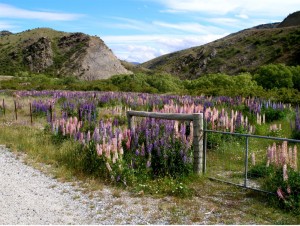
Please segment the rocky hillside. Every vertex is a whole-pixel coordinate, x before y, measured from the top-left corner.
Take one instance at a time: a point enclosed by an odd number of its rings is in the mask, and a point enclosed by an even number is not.
[[[116,74],[127,74],[131,72],[124,68],[121,63],[112,52],[99,37],[94,37],[81,33],[71,33],[59,32],[51,29],[43,28],[29,30],[16,34],[12,34],[7,31],[3,31],[0,36],[0,74],[11,75],[24,71],[28,71],[36,73],[45,73],[60,77],[65,76],[74,76],[83,80],[92,80],[108,78]]]
[[[284,63],[288,65],[300,65],[300,12],[296,12],[288,16],[283,22],[270,24],[261,25],[232,34],[228,36],[205,45],[199,46],[165,55],[144,63],[140,66],[150,69],[169,72],[182,78],[193,79],[209,73],[226,73],[231,75],[246,71],[253,72],[261,65],[273,63]]]

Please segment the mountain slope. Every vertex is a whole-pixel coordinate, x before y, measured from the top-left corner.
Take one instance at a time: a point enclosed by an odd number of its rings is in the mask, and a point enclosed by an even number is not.
[[[100,38],[91,36],[81,33],[71,33],[61,32],[46,28],[39,28],[15,34],[8,34],[0,36],[0,74],[14,74],[20,71],[28,71],[36,73],[44,73],[51,74],[55,76],[74,76],[83,80],[92,80],[108,78],[116,74],[126,74],[131,73],[123,67],[121,63]]]
[[[295,14],[292,14],[281,23],[261,25],[235,33],[223,38],[204,45],[187,49],[162,56],[141,64],[141,66],[150,69],[165,71],[173,74],[185,79],[194,79],[204,74],[213,73],[226,73],[231,75],[246,71],[252,72],[262,65],[272,63],[284,63],[288,65],[295,65],[300,64],[300,23],[291,22],[288,18],[292,17],[295,22]],[[298,12],[296,16],[298,18]]]

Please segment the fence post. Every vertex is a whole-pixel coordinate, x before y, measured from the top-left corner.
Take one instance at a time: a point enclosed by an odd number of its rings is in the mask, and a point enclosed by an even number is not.
[[[193,165],[194,173],[201,175],[203,174],[204,165],[203,164],[205,155],[204,157],[203,154],[203,114],[193,114],[193,137],[194,157],[194,163]]]
[[[203,124],[204,122],[203,128],[204,126],[203,135],[203,173],[206,173],[206,165],[207,149],[207,131],[206,133],[207,127],[207,123],[206,119],[205,122],[203,117]]]
[[[53,120],[53,114],[52,116],[53,112],[52,114],[53,111],[51,103],[49,106],[50,120],[49,118],[51,124]]]
[[[247,176],[248,173],[248,157],[249,153],[248,155],[249,149],[248,151],[249,147],[249,138],[250,137],[246,136],[246,143],[245,158],[245,172],[244,183],[244,187],[248,188],[247,187],[248,174]]]
[[[128,129],[130,129],[131,131],[132,127],[132,117],[129,112],[128,110],[126,114],[127,114],[128,125]]]
[[[33,120],[32,109],[32,104],[31,101],[29,107],[30,105],[30,114],[31,126],[33,124]]]
[[[14,102],[15,114],[15,118],[17,122],[18,117],[17,116],[17,103],[15,99]]]
[[[6,112],[5,105],[5,101],[3,97],[2,108],[3,106],[3,113],[5,117],[5,110]]]

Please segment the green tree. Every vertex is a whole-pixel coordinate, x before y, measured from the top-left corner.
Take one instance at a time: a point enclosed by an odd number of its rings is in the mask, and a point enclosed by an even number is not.
[[[291,71],[293,75],[293,80],[294,88],[300,91],[300,66],[295,66],[297,67],[291,67]]]
[[[269,65],[261,66],[258,70],[256,75],[254,77],[258,84],[259,85],[264,86],[262,87],[266,89],[279,88],[292,88],[293,86],[293,76],[291,71],[289,67],[282,64],[271,64]]]

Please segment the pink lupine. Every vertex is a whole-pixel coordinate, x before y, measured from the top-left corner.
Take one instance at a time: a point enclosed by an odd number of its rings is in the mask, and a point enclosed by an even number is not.
[[[86,139],[87,143],[89,143],[91,139],[90,131],[88,130]]]
[[[76,133],[76,126],[73,124],[71,124],[70,127],[70,135],[72,135]]]
[[[128,139],[126,143],[126,146],[127,150],[130,150],[130,146],[131,140],[128,136]]]
[[[296,172],[297,170],[297,160],[298,162],[297,153],[297,147],[298,146],[294,145],[293,152],[293,168]]]
[[[284,141],[282,144],[282,162],[283,164],[287,164],[289,163],[288,154],[288,145],[287,141]]]
[[[289,185],[288,185],[287,189],[287,193],[290,194],[291,194],[291,189]]]
[[[277,194],[279,198],[285,200],[284,193],[281,188],[278,188],[277,190]]]
[[[283,167],[283,180],[286,181],[288,180],[287,165],[287,164],[284,164]]]
[[[292,147],[289,147],[288,156],[290,164],[293,165],[293,151]]]
[[[120,147],[119,152],[120,155],[123,155],[124,153],[123,147]]]
[[[178,128],[179,125],[177,120],[176,122],[175,120],[174,124],[175,136],[178,138],[180,136]]]
[[[111,151],[111,145],[109,144],[107,144],[105,150],[104,148],[105,152],[105,156],[107,159],[111,159],[111,153],[110,155]]]
[[[118,152],[115,152],[113,155],[113,157],[112,162],[115,163],[117,163],[115,162],[119,159]]]
[[[106,162],[106,167],[110,173],[112,170],[112,169],[109,163],[110,162]]]
[[[102,156],[102,147],[98,142],[96,145],[96,149],[98,156]]]
[[[272,147],[273,159],[273,163],[276,165],[278,165],[278,160],[279,162],[278,158],[279,159],[276,149],[277,151],[276,147],[276,143],[274,142]]]
[[[233,133],[234,131],[234,119],[232,116],[230,124],[230,132]]]
[[[73,122],[76,127],[78,123],[78,120],[76,116],[75,115]]]
[[[79,138],[79,141],[84,144],[85,143],[84,139],[84,135],[81,131]]]
[[[112,149],[113,153],[116,152],[117,152],[118,145],[117,138],[112,138],[112,142],[113,146]]]

